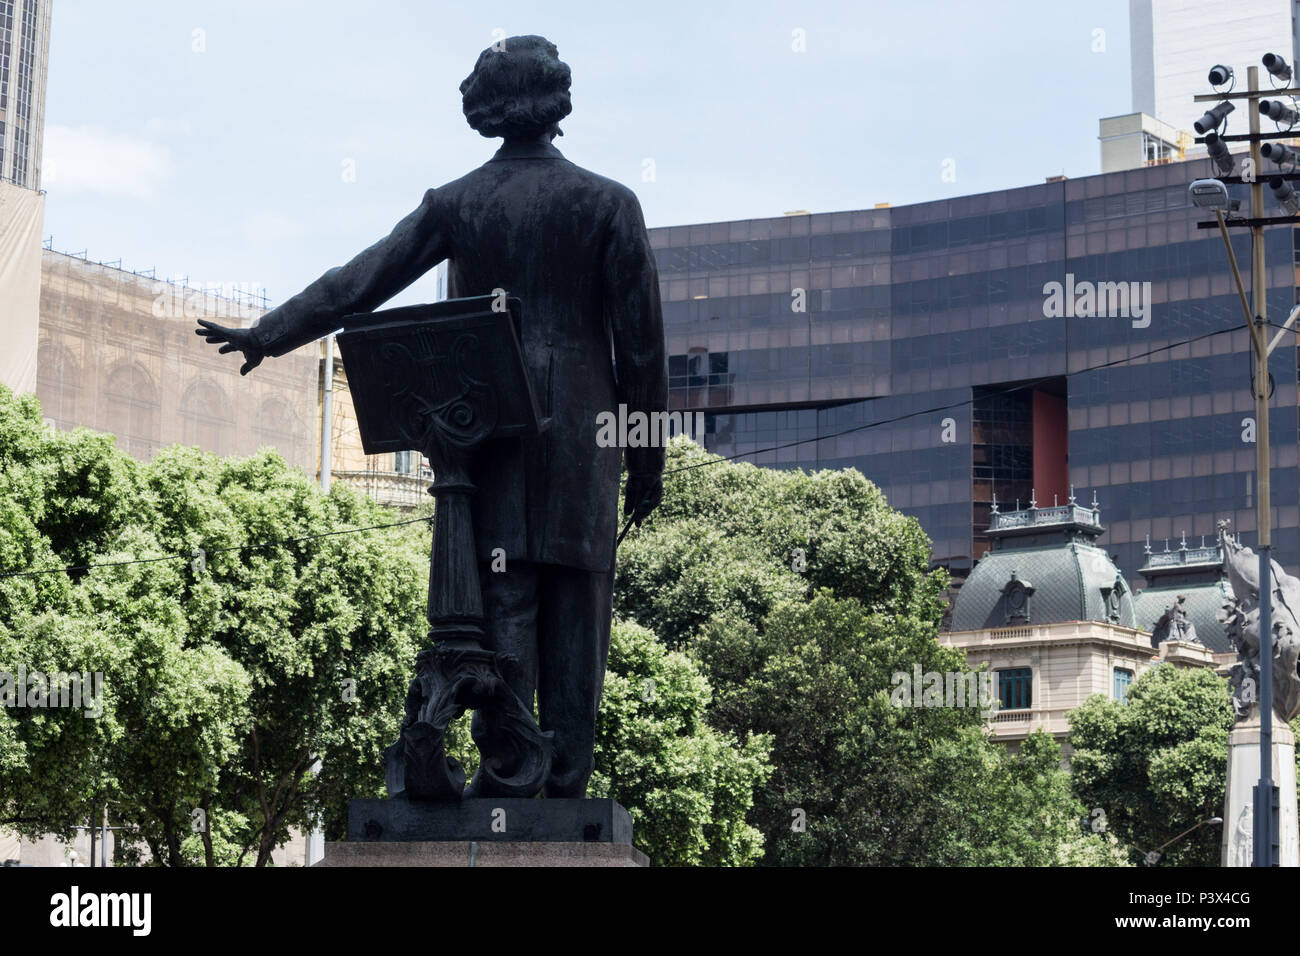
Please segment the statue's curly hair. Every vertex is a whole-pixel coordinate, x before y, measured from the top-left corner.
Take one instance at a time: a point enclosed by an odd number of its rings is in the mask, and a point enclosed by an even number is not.
[[[567,64],[559,60],[557,47],[543,37],[530,35],[510,38],[481,52],[472,72],[460,85],[463,101],[463,111],[470,126],[485,137],[534,138],[550,131],[562,136],[557,123],[572,111],[570,94],[571,72]]]

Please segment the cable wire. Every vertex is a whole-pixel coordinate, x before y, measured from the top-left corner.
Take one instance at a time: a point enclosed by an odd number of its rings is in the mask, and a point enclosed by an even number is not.
[[[196,549],[157,557],[105,562],[29,571],[0,573],[0,579],[36,576],[47,574],[86,571],[100,568],[178,560],[192,560],[201,551],[205,554],[253,551],[328,537],[388,529],[423,522],[431,522],[432,517],[421,517],[398,522],[352,529],[342,529],[286,539],[278,539],[260,543],[209,549]],[[706,461],[680,467],[665,472],[663,477],[742,458],[772,452],[816,441],[823,441],[920,416],[972,405],[977,400],[973,398],[907,413],[883,420],[870,422],[830,434],[796,440],[761,449],[714,457]],[[1230,328],[1217,330],[1119,359],[1056,376],[1048,376],[988,393],[993,395],[1010,393],[1039,385],[1054,379],[1090,373],[1191,344],[1214,336],[1243,330],[1240,325]],[[620,544],[632,526],[630,518],[617,538]]]
[[[263,550],[275,546],[288,545],[321,538],[398,527],[411,524],[431,521],[432,517],[423,517],[398,522],[352,529],[343,529],[286,539],[277,539],[261,543],[208,549],[198,548],[157,557],[105,562],[30,571],[0,573],[0,579],[35,576],[56,573],[68,573],[78,571],[87,571],[100,568],[152,563],[175,560],[192,560],[201,553],[205,555],[236,552]]]

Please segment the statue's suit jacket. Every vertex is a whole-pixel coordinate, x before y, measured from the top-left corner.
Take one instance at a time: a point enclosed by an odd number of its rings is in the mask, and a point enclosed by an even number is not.
[[[426,192],[421,204],[385,238],[262,317],[254,327],[254,339],[265,354],[276,357],[341,327],[343,315],[373,311],[445,258],[449,260],[449,295],[455,297],[486,295],[499,288],[522,300],[522,346],[543,415],[551,419],[550,429],[537,438],[494,441],[484,446],[473,478],[478,489],[473,509],[479,559],[490,559],[499,547],[507,557],[606,572],[612,568],[622,449],[598,447],[596,416],[601,412],[666,410],[667,370],[657,271],[639,203],[630,189],[572,164],[553,146],[503,146],[491,160],[460,179]],[[628,449],[628,472],[651,475],[663,472],[663,448]]]

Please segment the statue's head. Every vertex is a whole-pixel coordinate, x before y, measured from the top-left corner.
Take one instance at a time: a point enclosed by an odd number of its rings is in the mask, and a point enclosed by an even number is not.
[[[500,41],[481,53],[472,72],[460,85],[463,101],[463,111],[470,126],[484,136],[511,139],[535,139],[545,134],[561,135],[558,123],[572,111],[570,93],[571,73],[568,65],[559,59],[557,47],[543,37],[530,35],[510,38]]]

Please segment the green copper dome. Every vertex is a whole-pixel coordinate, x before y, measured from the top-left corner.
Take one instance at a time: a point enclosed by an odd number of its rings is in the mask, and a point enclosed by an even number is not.
[[[1191,640],[1202,644],[1215,653],[1234,651],[1228,638],[1226,624],[1218,619],[1218,613],[1233,594],[1224,572],[1224,557],[1219,544],[1206,545],[1203,538],[1200,547],[1189,547],[1184,536],[1176,550],[1170,550],[1167,543],[1163,552],[1151,550],[1149,543],[1146,549],[1146,562],[1140,572],[1149,585],[1136,594],[1134,602],[1139,627],[1153,634],[1153,645],[1168,639]]]
[[[1071,494],[1069,505],[1029,509],[1004,513],[994,510],[989,533],[994,540],[993,550],[977,562],[956,597],[951,618],[953,631],[988,629],[1079,621],[1097,621],[1135,629],[1139,626],[1131,590],[1110,556],[1093,542],[1104,532],[1095,500],[1092,507],[1079,506]]]

